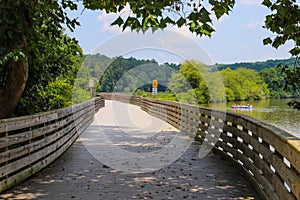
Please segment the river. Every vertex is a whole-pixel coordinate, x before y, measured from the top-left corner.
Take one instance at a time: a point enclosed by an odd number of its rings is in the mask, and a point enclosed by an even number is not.
[[[215,103],[211,105],[201,105],[208,107],[213,107],[214,109],[223,110],[240,114],[247,115],[260,120],[284,130],[287,132],[292,134],[300,138],[300,111],[293,109],[286,104],[293,99],[267,99],[269,100],[264,100],[248,102],[238,102],[236,103],[246,105],[250,103],[254,107],[250,110],[246,110],[232,109],[231,110],[230,105],[234,104],[232,102],[226,103]]]

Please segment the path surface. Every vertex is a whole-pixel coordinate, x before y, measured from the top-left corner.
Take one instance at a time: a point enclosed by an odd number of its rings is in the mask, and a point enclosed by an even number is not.
[[[27,199],[56,200],[79,199],[99,200],[156,199],[161,200],[176,199],[227,199],[258,199],[252,188],[245,179],[234,167],[217,155],[211,153],[201,160],[198,156],[199,146],[172,127],[155,118],[148,115],[135,106],[118,103],[114,101],[106,101],[106,107],[98,112],[93,123],[68,150],[68,151],[48,167],[18,186],[11,189],[0,195],[1,199]]]

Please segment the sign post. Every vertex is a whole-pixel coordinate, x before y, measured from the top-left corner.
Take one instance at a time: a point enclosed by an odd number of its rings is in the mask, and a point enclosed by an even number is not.
[[[93,96],[93,92],[94,84],[94,80],[90,79],[92,80],[89,80],[90,93],[90,97],[92,100]]]
[[[152,95],[157,96],[158,81],[159,80],[152,80]]]

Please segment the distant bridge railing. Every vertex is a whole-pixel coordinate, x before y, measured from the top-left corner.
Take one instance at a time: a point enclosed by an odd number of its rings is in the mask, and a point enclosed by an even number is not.
[[[95,112],[96,112],[102,107],[104,107],[104,97],[98,97],[89,101],[65,108],[43,113],[27,116],[0,120],[0,192],[5,190],[19,183],[43,168],[52,162],[68,149],[78,137],[89,125],[93,121]]]
[[[141,106],[141,97],[137,96],[125,95],[122,93],[99,93],[99,96],[101,96],[105,98],[107,100],[115,100],[125,103],[133,104],[134,105]]]
[[[300,139],[282,130],[247,116],[213,110],[208,108],[194,106],[175,102],[159,100],[154,99],[116,94],[112,95],[106,94],[105,98],[112,99],[128,103],[132,103],[141,107],[141,109],[152,115],[162,119],[177,128],[193,136],[197,140],[201,142],[205,142],[209,144],[211,140],[215,139],[215,144],[213,144],[213,151],[222,155],[242,171],[244,172],[253,186],[262,198],[276,200],[288,199],[290,200],[295,199],[300,200]]]

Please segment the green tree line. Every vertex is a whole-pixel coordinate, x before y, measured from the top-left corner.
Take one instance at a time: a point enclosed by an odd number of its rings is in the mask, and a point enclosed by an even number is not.
[[[273,68],[279,65],[288,66],[293,66],[295,62],[296,58],[294,57],[292,57],[288,59],[279,59],[263,61],[251,62],[242,62],[230,64],[217,64],[213,67],[215,67],[219,70],[222,70],[228,68],[233,69],[237,69],[242,67],[255,70],[257,71],[261,71],[262,69],[269,68]]]
[[[170,25],[180,27],[187,26],[191,32],[199,36],[211,36],[214,31],[213,16],[219,19],[224,15],[229,14],[235,4],[234,0],[219,1],[215,0],[194,2],[178,1],[109,1],[89,0],[77,1],[69,0],[57,1],[1,0],[0,5],[0,104],[0,118],[4,118],[15,113],[29,113],[47,110],[62,106],[63,102],[53,106],[54,102],[49,100],[50,97],[58,95],[55,89],[51,92],[51,88],[57,88],[57,84],[67,88],[72,84],[72,76],[64,80],[64,75],[69,76],[77,67],[73,64],[81,50],[74,39],[63,36],[64,29],[74,30],[79,24],[77,20],[69,17],[66,10],[78,10],[78,4],[82,3],[85,9],[106,11],[106,13],[116,13],[120,15],[112,24],[127,29],[141,31],[164,29]],[[264,27],[274,33],[272,37],[268,37],[263,40],[264,44],[277,48],[289,41],[294,41],[295,45],[289,52],[293,56],[300,55],[300,32],[299,25],[300,17],[299,13],[300,9],[295,1],[278,0],[274,1],[263,0],[261,4],[272,12],[266,16]],[[285,66],[280,69],[285,75],[282,81],[287,84],[286,89],[295,91],[299,90],[299,82],[300,68],[291,69]],[[121,15],[121,10],[129,4],[132,15]],[[75,44],[75,48],[67,47]],[[300,102],[297,107],[300,108]],[[37,106],[40,101],[41,105]],[[29,107],[34,104],[33,108]]]
[[[68,68],[64,67],[58,61],[55,65],[53,58],[50,59],[46,69],[40,67],[31,72],[31,76],[28,81],[27,87],[14,113],[15,116],[47,111],[67,106],[90,99],[90,94],[89,81],[94,80],[95,86],[94,91],[101,92],[126,92],[124,93],[146,96],[151,96],[152,80],[157,79],[159,82],[158,90],[159,94],[158,98],[196,104],[225,101],[256,100],[267,98],[299,97],[299,93],[295,92],[287,92],[276,84],[284,79],[280,71],[277,67],[270,68],[263,64],[265,68],[257,67],[260,71],[242,67],[233,67],[229,64],[227,68],[219,71],[212,66],[207,66],[200,62],[193,60],[188,60],[180,64],[167,63],[159,64],[155,59],[147,60],[132,58],[117,57],[111,58],[101,54],[89,55],[81,55],[81,49],[77,43],[62,33],[63,40],[68,40],[69,43],[61,42],[59,48],[53,48],[53,53],[48,55],[57,59],[67,64]],[[289,60],[274,60],[275,63],[282,61],[289,62]],[[63,58],[54,56],[62,55],[64,51]],[[36,66],[43,66],[41,63]],[[59,50],[59,54],[54,53]],[[35,58],[35,63],[39,60]]]
[[[203,64],[196,61],[187,61],[181,65],[179,72],[173,74],[168,85],[170,90],[175,93],[179,101],[188,103],[199,104],[211,102],[233,101],[250,100],[257,100],[270,97],[270,92],[267,83],[265,83],[264,79],[258,71],[245,68],[240,68],[233,70],[229,68],[219,71],[211,71],[211,69]]]
[[[151,96],[151,81],[158,78],[159,84],[158,88],[159,94],[159,98],[164,99],[176,100],[193,104],[210,102],[227,101],[258,100],[268,98],[298,97],[300,93],[294,92],[286,92],[283,87],[278,87],[277,83],[283,81],[283,77],[279,69],[275,65],[271,68],[267,65],[268,61],[261,63],[264,68],[258,66],[256,70],[243,67],[231,68],[229,63],[227,68],[219,71],[212,66],[207,66],[197,61],[191,60],[186,61],[179,65],[167,63],[159,65],[154,59],[150,60],[140,60],[133,58],[126,58],[120,57],[108,59],[110,58],[99,54],[97,55],[86,55],[85,64],[91,70],[90,73],[99,75],[99,92],[120,92],[135,93],[136,95]],[[290,63],[290,59],[285,60],[274,60],[273,63],[283,62]]]

